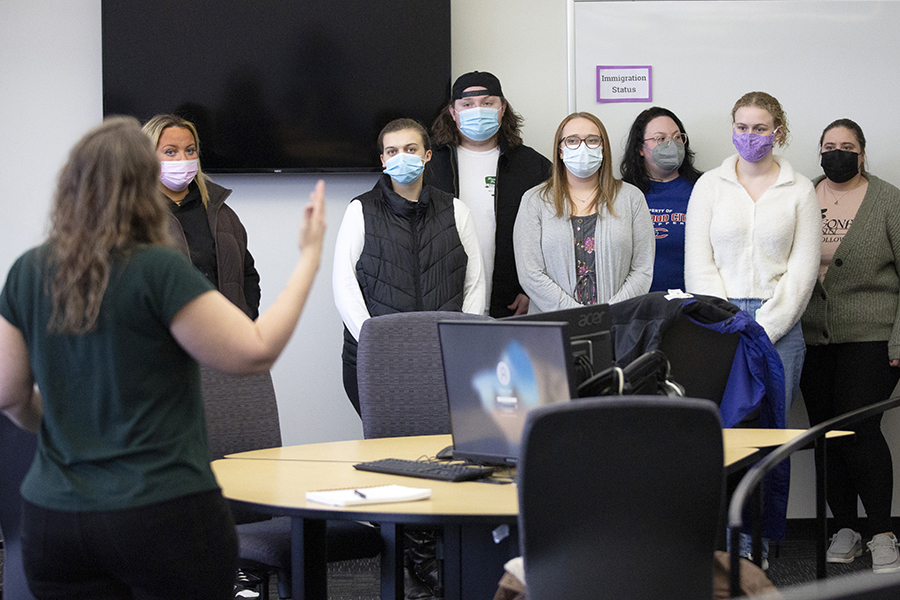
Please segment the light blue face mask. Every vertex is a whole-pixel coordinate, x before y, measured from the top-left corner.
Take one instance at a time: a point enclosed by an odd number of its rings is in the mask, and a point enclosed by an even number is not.
[[[499,110],[486,107],[476,107],[464,110],[458,112],[460,119],[460,130],[465,136],[474,141],[484,141],[490,138],[498,132],[500,126],[499,117]]]
[[[383,172],[387,174],[396,182],[403,185],[407,185],[415,181],[422,175],[425,164],[423,157],[416,154],[400,153],[390,158],[385,161],[385,167]]]

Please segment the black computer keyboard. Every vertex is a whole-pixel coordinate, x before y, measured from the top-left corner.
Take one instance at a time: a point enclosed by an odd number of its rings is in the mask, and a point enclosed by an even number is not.
[[[370,471],[388,474],[455,482],[478,479],[490,476],[494,471],[494,467],[486,467],[456,463],[428,462],[389,458],[355,464],[354,467],[359,470]]]

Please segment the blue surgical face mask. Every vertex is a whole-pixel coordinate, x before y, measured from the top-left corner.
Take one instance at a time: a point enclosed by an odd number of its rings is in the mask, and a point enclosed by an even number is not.
[[[425,162],[422,156],[416,154],[400,153],[386,160],[385,163],[384,173],[388,174],[393,180],[400,184],[405,185],[412,183],[422,175],[425,166]]]
[[[567,169],[574,175],[580,178],[586,178],[596,174],[602,164],[603,157],[602,150],[602,146],[592,149],[587,147],[584,142],[577,148],[573,150],[564,145],[562,149],[563,154],[562,159]]]
[[[484,141],[490,138],[498,132],[500,126],[499,115],[499,110],[486,107],[475,107],[457,112],[460,118],[460,131],[468,138],[475,141]]]

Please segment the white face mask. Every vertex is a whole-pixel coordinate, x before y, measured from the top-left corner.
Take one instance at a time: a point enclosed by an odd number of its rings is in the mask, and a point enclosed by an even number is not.
[[[160,161],[161,166],[160,179],[164,186],[170,190],[178,192],[183,191],[195,177],[199,168],[199,159],[175,161]]]
[[[586,144],[582,143],[578,148],[574,149],[563,146],[563,161],[568,170],[574,175],[581,178],[589,177],[596,174],[602,164],[602,146],[592,149],[588,148]]]

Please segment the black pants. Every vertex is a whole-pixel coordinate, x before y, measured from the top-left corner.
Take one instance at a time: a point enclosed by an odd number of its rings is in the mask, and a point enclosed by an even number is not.
[[[900,369],[890,367],[886,341],[808,346],[800,384],[811,425],[816,425],[837,416],[889,398],[900,377]],[[834,515],[837,529],[847,527],[859,531],[857,497],[862,500],[871,534],[892,531],[891,516],[893,481],[892,455],[881,430],[881,415],[859,422],[851,428],[857,433],[851,438],[830,440],[827,446],[827,501]]]
[[[139,508],[99,512],[67,512],[50,510],[25,502],[23,510],[23,556],[26,574],[32,593],[40,600],[95,600],[118,599],[165,600],[232,599],[237,560],[237,540],[231,510],[218,489]]]
[[[361,415],[361,411],[358,388],[357,369],[357,355],[358,343],[349,331],[345,325],[343,332],[342,365],[342,374],[344,389],[350,401],[358,415]]]

